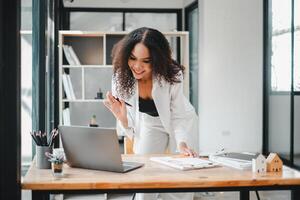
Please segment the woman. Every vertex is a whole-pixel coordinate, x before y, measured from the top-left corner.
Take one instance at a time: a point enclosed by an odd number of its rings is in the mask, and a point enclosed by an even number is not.
[[[144,27],[135,30],[126,35],[114,48],[112,53],[114,70],[112,84],[112,93],[108,91],[104,104],[111,111],[118,121],[122,129],[129,138],[134,138],[134,154],[149,154],[171,152],[179,152],[188,156],[197,156],[196,150],[198,129],[197,126],[197,116],[193,107],[186,98],[183,93],[183,75],[184,67],[180,65],[171,58],[171,50],[168,42],[162,33],[154,29]],[[164,196],[163,199],[192,199],[191,193],[177,194],[163,194],[172,196]],[[153,194],[144,194],[144,199],[153,199]]]

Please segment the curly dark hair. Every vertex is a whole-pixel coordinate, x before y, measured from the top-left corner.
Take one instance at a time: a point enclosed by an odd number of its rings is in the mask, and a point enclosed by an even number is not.
[[[141,43],[145,45],[149,49],[150,55],[150,61],[152,68],[152,72],[154,76],[156,76],[160,83],[162,79],[172,84],[180,82],[180,72],[184,73],[184,67],[171,58],[171,49],[169,43],[162,33],[157,30],[151,28],[143,27],[132,31],[128,34],[114,46],[112,52],[113,74],[116,84],[116,90],[119,95],[124,98],[128,98],[134,94],[133,88],[134,90],[135,79],[128,65],[128,60],[130,56],[132,51],[136,44]]]

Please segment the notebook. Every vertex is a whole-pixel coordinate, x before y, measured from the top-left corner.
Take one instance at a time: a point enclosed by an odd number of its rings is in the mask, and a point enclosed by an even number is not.
[[[162,157],[151,157],[150,160],[162,164],[181,170],[187,170],[198,169],[214,167],[218,165],[219,164],[214,163],[211,161],[198,158],[188,157],[169,156],[164,156]]]

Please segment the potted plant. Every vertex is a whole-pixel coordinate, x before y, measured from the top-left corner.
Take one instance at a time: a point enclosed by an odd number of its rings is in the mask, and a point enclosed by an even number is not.
[[[51,162],[52,173],[53,171],[54,176],[62,176],[63,174],[63,169],[64,155],[60,152],[55,152],[52,154],[48,152],[45,153],[45,154],[49,159],[47,160]]]

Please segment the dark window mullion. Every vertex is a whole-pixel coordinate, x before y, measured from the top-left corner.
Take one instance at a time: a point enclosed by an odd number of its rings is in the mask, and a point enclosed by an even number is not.
[[[58,59],[59,55],[58,48],[58,40],[59,30],[64,30],[63,25],[64,24],[62,20],[65,13],[62,1],[58,1],[54,0],[54,23],[55,27],[54,38],[54,47],[53,45],[54,51],[54,59],[55,57],[54,64],[54,78],[53,76],[54,84],[54,106],[54,127],[58,127],[59,123],[59,80],[58,76],[59,72],[58,63],[59,63]],[[57,148],[59,147],[59,138],[57,138],[54,143],[54,147]]]
[[[46,84],[45,77],[45,63],[45,19],[45,15],[46,9],[45,5],[46,1],[32,0],[32,26],[33,24],[32,31],[32,130],[40,130],[44,131],[46,127],[45,126],[45,111],[46,107],[45,100],[46,102],[45,95]],[[35,153],[35,148],[33,148],[33,157]]]
[[[269,95],[270,97],[272,91],[271,86],[271,62],[272,40],[272,20],[271,16],[272,12],[272,4],[271,0],[264,0],[264,17],[263,21],[264,25],[264,42],[263,46],[264,50],[264,63],[263,74],[264,78],[263,87],[263,106],[263,148],[263,152],[266,156],[270,151],[269,146]]]
[[[126,12],[122,12],[122,30],[125,31],[126,27],[126,16],[125,18]]]
[[[48,0],[47,10],[48,10],[47,20],[48,24],[47,33],[47,44],[48,42],[47,49],[47,66],[48,70],[47,75],[47,106],[47,111],[46,116],[47,114],[46,127],[47,133],[50,133],[50,130],[54,128],[55,124],[54,120],[55,92],[55,68],[54,70],[55,62],[55,0]]]

